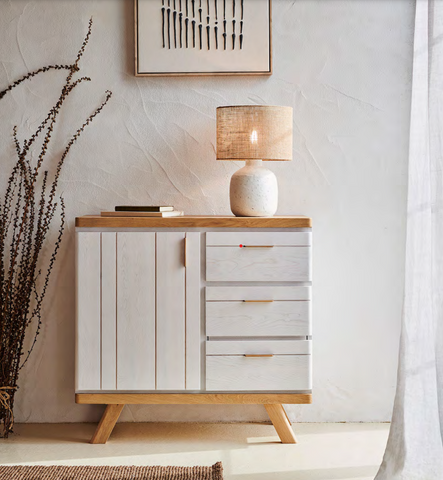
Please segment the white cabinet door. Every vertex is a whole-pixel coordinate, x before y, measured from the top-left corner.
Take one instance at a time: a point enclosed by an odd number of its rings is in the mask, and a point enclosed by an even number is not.
[[[156,289],[157,293],[157,358],[156,368],[157,376],[157,390],[175,390],[200,389],[200,352],[201,348],[200,293],[200,234],[196,233],[174,232],[158,232],[157,237],[156,259],[157,263]]]
[[[101,232],[101,239],[101,319],[102,323],[101,334],[101,348],[102,352],[101,361],[101,388],[104,390],[116,390],[117,386],[117,377],[116,373],[117,365],[117,334],[116,330],[117,320],[117,287],[116,283],[117,271],[117,254],[116,250],[117,234],[114,232]]]
[[[110,391],[199,390],[201,386],[201,357],[203,337],[201,322],[201,291],[200,234],[196,232],[77,232],[77,324],[76,347],[76,391]]]
[[[157,390],[185,390],[185,343],[186,339],[185,326],[185,234],[181,232],[158,232],[157,237],[157,249],[156,253],[157,261],[157,365]]]
[[[76,238],[77,242],[76,249],[76,355],[76,391],[99,390],[101,386],[101,375],[100,371],[101,355],[101,347],[100,333],[101,329],[100,292],[100,242],[101,236],[100,232],[79,232]]]
[[[200,234],[196,232],[187,232],[186,235],[186,390],[200,390],[201,386],[201,355],[203,336],[201,322],[201,287],[200,283],[201,273],[200,248]]]
[[[117,237],[117,390],[155,390],[155,384],[155,233],[141,232],[118,232]]]

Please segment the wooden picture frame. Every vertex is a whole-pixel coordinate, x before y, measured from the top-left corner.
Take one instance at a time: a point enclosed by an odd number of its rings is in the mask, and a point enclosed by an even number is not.
[[[142,77],[187,76],[231,76],[235,75],[254,76],[272,76],[272,0],[134,0],[135,62],[135,76]],[[250,22],[245,22],[248,17]]]

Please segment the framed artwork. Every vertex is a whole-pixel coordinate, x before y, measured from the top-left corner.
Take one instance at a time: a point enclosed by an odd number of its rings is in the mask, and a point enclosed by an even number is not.
[[[135,0],[135,76],[229,75],[272,75],[272,33],[271,0]]]

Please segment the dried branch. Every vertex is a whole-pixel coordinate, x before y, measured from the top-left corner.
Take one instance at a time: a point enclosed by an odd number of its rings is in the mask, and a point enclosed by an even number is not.
[[[15,126],[12,135],[17,156],[17,160],[10,174],[4,196],[0,201],[0,423],[3,423],[3,436],[7,438],[13,427],[13,408],[19,372],[28,361],[35,345],[42,326],[42,309],[50,278],[60,247],[65,227],[65,204],[63,198],[57,198],[57,189],[62,167],[72,146],[84,131],[110,100],[112,93],[107,91],[103,102],[87,118],[83,124],[72,136],[58,160],[50,183],[48,170],[41,171],[48,153],[48,149],[60,111],[66,99],[76,87],[85,81],[91,81],[90,77],[83,77],[73,80],[74,74],[80,70],[79,63],[91,36],[92,24],[91,18],[85,38],[75,60],[72,65],[49,65],[26,75],[12,84],[0,93],[0,99],[23,82],[39,74],[54,70],[68,70],[68,75],[62,88],[59,99],[33,134],[20,145]],[[58,234],[52,245],[52,252],[46,265],[42,265],[42,252],[55,217],[59,216]],[[40,135],[43,135],[43,141],[35,165],[31,166],[31,148]],[[34,324],[34,331],[29,350],[24,356],[24,344],[26,336]]]

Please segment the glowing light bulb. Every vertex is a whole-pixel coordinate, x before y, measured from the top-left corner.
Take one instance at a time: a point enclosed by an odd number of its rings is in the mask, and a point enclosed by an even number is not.
[[[253,130],[255,131],[252,131],[251,135],[250,139],[251,137],[251,144],[257,144],[258,142],[258,136],[257,131]]]

